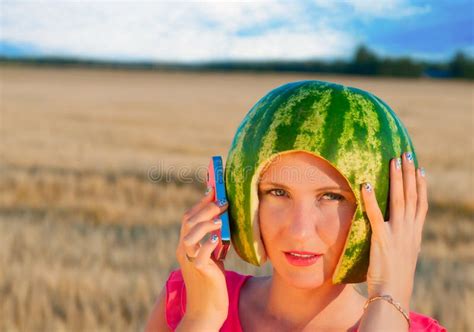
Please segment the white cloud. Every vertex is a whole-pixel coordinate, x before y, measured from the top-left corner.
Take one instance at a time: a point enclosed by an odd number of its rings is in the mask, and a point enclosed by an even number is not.
[[[218,59],[301,59],[316,57],[347,56],[359,39],[353,30],[332,27],[331,18],[324,14],[311,16],[307,11],[307,3],[299,2],[265,1],[251,2],[172,2],[64,1],[49,1],[9,2],[3,1],[1,15],[1,41],[36,44],[50,54],[82,56],[112,59],[145,59],[171,61],[198,61]],[[353,1],[354,12],[380,13],[400,5],[401,1],[386,1],[384,5],[369,6],[363,1]]]
[[[353,16],[361,18],[362,20],[375,18],[394,19],[398,19],[409,16],[424,14],[430,11],[431,9],[430,5],[417,6],[410,3],[409,0],[380,0],[376,1],[372,0],[361,0],[339,1],[314,0],[314,2],[317,6],[340,13],[344,13],[344,7],[353,10]],[[347,11],[345,14],[348,15]]]

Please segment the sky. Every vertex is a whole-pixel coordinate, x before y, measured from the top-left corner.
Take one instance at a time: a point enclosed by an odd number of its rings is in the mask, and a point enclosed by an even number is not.
[[[423,60],[448,61],[459,49],[474,56],[474,1],[370,0],[338,1],[334,0],[292,1],[267,0],[234,2],[224,1],[97,1],[48,0],[16,1],[0,0],[0,56],[60,56],[112,61],[153,61],[190,63],[216,61],[339,59],[346,60],[351,58],[356,47],[362,43],[381,56],[409,56]]]

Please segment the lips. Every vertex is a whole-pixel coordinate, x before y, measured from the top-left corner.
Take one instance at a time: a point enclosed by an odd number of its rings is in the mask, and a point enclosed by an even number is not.
[[[318,256],[322,255],[322,254],[314,252],[300,251],[288,251],[284,253],[291,254],[305,255]]]
[[[303,267],[312,265],[316,263],[322,256],[322,254],[314,253],[315,252],[297,251],[292,251],[288,252],[284,252],[286,258],[288,262],[292,265],[299,267]]]

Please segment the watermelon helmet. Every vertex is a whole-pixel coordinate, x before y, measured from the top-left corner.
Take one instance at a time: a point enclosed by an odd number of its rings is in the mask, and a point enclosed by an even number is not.
[[[332,278],[333,284],[364,282],[366,278],[369,260],[371,231],[369,219],[364,211],[360,191],[361,183],[370,182],[374,187],[378,204],[387,221],[388,207],[390,160],[399,156],[404,152],[409,151],[413,153],[415,168],[418,163],[412,142],[405,127],[391,108],[379,98],[366,91],[329,82],[309,80],[285,84],[269,92],[252,107],[238,127],[227,156],[225,172],[226,191],[229,203],[229,212],[232,243],[237,254],[245,261],[260,267],[267,258],[259,227],[258,216],[259,199],[258,194],[258,181],[263,170],[276,156],[293,151],[305,151],[323,159],[330,163],[348,182],[356,199],[357,205],[345,243],[343,250]]]

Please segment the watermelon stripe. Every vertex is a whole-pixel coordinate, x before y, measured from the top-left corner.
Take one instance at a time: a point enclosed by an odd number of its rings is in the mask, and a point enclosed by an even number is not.
[[[293,95],[295,89],[297,89],[300,84],[292,84],[286,90],[282,91],[279,95],[275,97],[272,103],[263,105],[265,108],[265,112],[261,116],[260,121],[256,124],[254,126],[249,132],[245,142],[244,141],[245,146],[249,148],[251,153],[246,154],[246,160],[245,165],[255,165],[260,151],[261,151],[263,143],[259,140],[259,136],[264,132],[264,136],[266,136],[272,124],[276,122],[275,120],[276,114],[281,107],[282,103]]]
[[[367,181],[374,183],[377,178],[376,175],[381,163],[381,157],[377,158],[377,154],[374,151],[380,150],[380,142],[378,139],[380,128],[380,123],[375,106],[350,88],[344,91],[344,93],[350,105],[344,115],[344,127],[338,142],[337,166],[341,173],[349,177],[349,181],[353,183],[361,183]],[[342,259],[337,269],[334,282],[341,282],[336,278],[348,275],[354,266],[360,266],[359,258],[364,256],[360,255],[366,250],[367,242],[367,234],[369,234],[370,224],[365,221],[361,216],[360,209],[363,205],[361,199],[359,190],[353,190],[355,196],[358,203],[358,208],[345,244],[343,255],[342,257],[352,257],[352,260]],[[367,174],[372,177],[367,178]]]
[[[341,112],[331,112],[327,114],[326,119],[326,123],[327,125],[323,127],[323,137],[329,138],[338,137],[342,131],[344,124],[344,118],[340,115],[346,112],[350,107],[350,106],[347,100],[339,89],[334,91],[329,108],[332,109],[337,109]],[[325,156],[327,160],[333,163],[336,159],[337,147],[332,144],[324,144],[320,151],[321,155]],[[344,90],[345,88],[341,89]]]
[[[399,133],[401,133],[402,134],[398,135],[400,139],[401,149],[400,153],[405,152],[408,147],[410,147],[410,145],[406,137],[408,133],[407,132],[404,126],[401,122],[399,118],[398,118],[387,104],[379,98],[375,96],[374,97],[383,105],[387,112],[391,113],[393,119],[398,129]]]
[[[388,108],[387,110],[386,104],[382,102],[378,97],[371,95],[368,96],[377,104],[384,113],[385,116],[380,116],[381,119],[388,122],[388,127],[390,128],[390,132],[386,134],[390,137],[391,141],[391,145],[384,145],[385,148],[391,148],[392,153],[393,157],[401,155],[401,139],[399,131],[400,130],[393,113]]]
[[[344,121],[344,127],[341,135],[338,140],[338,146],[333,150],[337,151],[337,165],[344,174],[350,174],[354,179],[355,183],[360,183],[368,181],[374,183],[376,174],[381,162],[381,157],[376,154],[376,160],[373,152],[380,149],[380,143],[378,139],[378,135],[380,124],[374,111],[374,107],[364,99],[349,90],[345,90],[344,94],[349,104],[348,109],[342,118]],[[357,173],[363,177],[356,177]],[[365,177],[367,173],[371,178]],[[354,130],[358,131],[356,136]]]
[[[237,220],[244,220],[247,218],[244,207],[245,205],[245,175],[246,169],[240,165],[242,165],[242,159],[240,155],[233,158],[232,160],[232,156],[229,157],[235,164],[228,168],[234,170],[228,173],[231,180],[232,184],[227,187],[229,191],[237,193],[233,199],[234,203],[229,207],[232,209],[233,213]],[[247,223],[230,223],[238,229],[231,229],[232,233],[242,232],[250,237],[251,233]],[[248,247],[249,240],[239,237],[235,245],[244,248],[245,252],[253,252],[252,248]],[[242,141],[246,137],[242,135],[242,140],[238,142],[242,146]]]
[[[304,90],[304,94],[299,91],[299,94],[293,105],[287,105],[284,107],[290,107],[297,110],[296,112],[292,112],[290,118],[286,121],[282,123],[275,128],[277,139],[274,145],[274,151],[285,151],[294,149],[297,138],[301,135],[301,129],[304,123],[307,123],[308,119],[314,114],[312,108],[314,104],[318,105],[325,93],[326,95],[331,90],[321,90],[321,86],[312,87],[310,86]],[[297,127],[297,131],[293,129]]]
[[[418,161],[416,153],[408,131],[401,121],[392,109],[382,100],[378,96],[373,96],[373,98],[377,99],[392,116],[392,118],[396,124],[402,134],[396,135],[392,135],[395,137],[400,136],[401,148],[397,155],[401,155],[401,153],[408,151],[413,152],[414,159],[414,163],[415,167],[418,167]]]
[[[272,155],[275,150],[275,147],[277,139],[278,128],[286,123],[289,124],[294,114],[293,107],[299,103],[299,102],[310,95],[306,89],[299,89],[299,86],[305,83],[300,84],[292,87],[291,93],[275,111],[267,129],[260,144],[258,149],[257,160],[258,165],[265,161],[268,157]]]
[[[352,259],[341,259],[333,277],[333,283],[337,284],[345,281],[350,275],[350,282],[360,282],[365,280],[365,276],[368,266],[368,259],[370,248],[370,241],[371,235],[370,224],[367,220],[367,217],[364,217],[360,209],[358,209],[353,222],[348,240],[344,249],[343,258],[349,257]]]
[[[376,183],[377,189],[377,197],[379,202],[379,206],[384,216],[384,220],[388,220],[389,216],[389,199],[390,181],[384,181],[383,179],[390,179],[390,165],[389,161],[401,153],[400,141],[400,134],[392,113],[387,109],[384,104],[380,103],[379,99],[367,93],[367,98],[373,102],[378,109],[378,114],[381,124],[381,133],[379,134],[382,147],[381,152],[384,158],[388,162],[380,168],[380,172],[376,178],[380,180]]]
[[[359,166],[351,169],[357,174],[363,174],[355,177],[355,183],[360,184],[364,182],[369,181],[379,189],[377,184],[379,177],[379,171],[382,167],[382,155],[376,152],[381,150],[380,130],[381,126],[380,120],[376,111],[376,107],[362,95],[358,93],[352,92],[348,99],[353,107],[358,110],[357,116],[360,128],[355,124],[348,124],[354,130],[358,130],[358,138],[355,148],[345,152],[341,147],[340,154],[346,157],[346,161],[355,163]],[[379,190],[376,190],[376,195],[380,194]],[[358,153],[353,153],[356,151],[361,151]],[[358,190],[358,196],[360,195]]]
[[[267,95],[260,100],[248,113],[241,124],[233,141],[229,155],[227,159],[228,163],[226,166],[226,182],[227,194],[236,193],[233,201],[235,202],[229,207],[231,210],[231,215],[235,215],[237,220],[245,220],[246,217],[244,208],[245,204],[245,195],[244,190],[246,169],[243,160],[242,155],[235,152],[243,150],[244,141],[247,136],[247,132],[252,126],[254,117],[259,115],[260,110],[265,107],[266,102],[272,100],[271,95]],[[231,234],[237,234],[241,233],[250,236],[251,232],[249,231],[247,223],[242,223],[230,222]],[[253,252],[253,248],[248,247],[249,240],[237,236],[237,238],[233,238],[234,244],[237,247],[244,248],[245,252]],[[234,170],[231,172],[228,170]]]
[[[311,151],[319,151],[325,142],[325,138],[321,129],[325,126],[327,111],[326,111],[331,101],[332,95],[332,89],[326,89],[321,92],[321,97],[310,106],[310,114],[298,129],[298,136],[295,141],[294,146],[295,150],[302,149],[306,149],[310,148]]]

